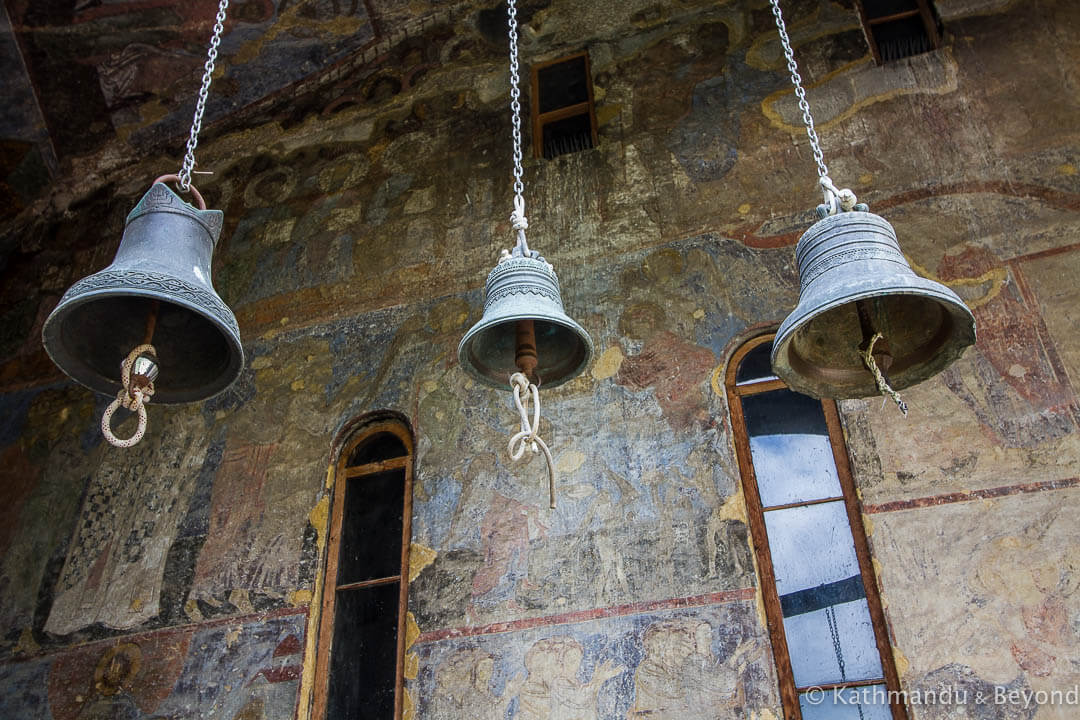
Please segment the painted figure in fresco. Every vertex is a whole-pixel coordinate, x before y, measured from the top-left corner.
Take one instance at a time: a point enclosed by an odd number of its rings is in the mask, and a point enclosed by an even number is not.
[[[971,408],[985,430],[1006,447],[1031,447],[1074,431],[1080,419],[1080,408],[1057,350],[1040,314],[1037,301],[1030,293],[1018,267],[1004,263],[985,248],[969,247],[959,254],[944,257],[938,269],[939,280],[955,285],[971,297],[965,297],[975,316],[978,329],[978,341],[973,352],[967,352],[968,365],[954,365],[941,374],[945,385]]]
[[[508,683],[501,696],[495,696],[490,687],[494,666],[494,658],[488,653],[478,648],[465,648],[455,652],[437,668],[433,718],[469,718],[473,720],[503,720],[507,708],[523,682],[523,676],[519,675]]]
[[[701,620],[679,619],[656,622],[646,630],[643,639],[645,657],[637,668],[634,679],[635,701],[627,716],[629,720],[640,718],[669,718],[683,720],[715,720],[720,709],[733,707],[742,703],[743,692],[737,673],[728,663],[720,664],[712,653],[712,626]]]
[[[581,644],[572,638],[561,636],[540,640],[526,653],[524,661],[527,677],[519,695],[517,720],[598,720],[597,700],[601,687],[609,680],[624,672],[625,668],[606,661],[596,668],[589,682],[583,683],[577,677],[584,654]]]
[[[1062,686],[1070,686],[1077,681],[1080,664],[1080,629],[1073,620],[1080,605],[1080,549],[1073,543],[1059,540],[1063,528],[1070,526],[1067,510],[1057,508],[1039,517],[1021,534],[998,536],[977,547],[972,586],[982,590],[982,595],[1005,605],[1001,617],[1009,619],[1000,623],[1000,640],[1007,642],[1013,659],[1020,668],[1034,677],[1058,679]]]
[[[475,608],[490,608],[505,603],[509,609],[518,609],[516,602],[519,586],[527,575],[530,540],[547,529],[535,519],[536,508],[495,493],[483,521],[481,532],[485,564],[474,575],[472,583],[472,600],[469,610],[471,614]]]

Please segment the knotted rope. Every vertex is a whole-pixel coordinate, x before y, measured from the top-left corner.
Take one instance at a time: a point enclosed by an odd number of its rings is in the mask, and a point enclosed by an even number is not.
[[[853,191],[848,188],[839,189],[827,175],[822,175],[819,179],[819,184],[821,185],[828,215],[835,215],[838,211],[849,212],[856,208],[857,202],[857,198]]]
[[[118,393],[116,399],[110,403],[102,417],[101,428],[106,440],[115,447],[128,448],[138,443],[144,435],[147,424],[145,405],[154,393],[153,381],[148,381],[145,385],[139,384],[133,388],[131,382],[131,370],[137,358],[145,353],[156,355],[156,351],[151,344],[143,344],[132,350],[122,363],[121,379],[123,387]],[[111,420],[114,413],[121,406],[138,414],[138,426],[136,432],[127,440],[116,438],[111,429]]]
[[[531,382],[523,373],[517,372],[510,376],[510,381],[516,406],[520,414],[521,430],[512,436],[508,444],[508,450],[513,460],[519,460],[528,445],[534,454],[542,451],[546,459],[549,479],[549,490],[550,508],[554,509],[556,506],[554,461],[547,445],[537,434],[540,414],[540,403],[537,386]],[[530,401],[534,404],[532,421],[530,423],[528,410]]]
[[[878,340],[882,339],[883,334],[877,331],[872,337],[865,351],[860,351],[860,354],[866,367],[871,371],[875,378],[878,389],[881,395],[891,397],[905,417],[908,412],[908,407],[897,391],[892,388],[888,383],[872,354],[874,346]]]

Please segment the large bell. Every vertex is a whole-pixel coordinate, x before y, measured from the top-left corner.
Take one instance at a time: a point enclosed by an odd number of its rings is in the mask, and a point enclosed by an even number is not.
[[[81,280],[68,289],[43,326],[43,343],[50,357],[71,378],[93,390],[113,396],[121,389],[121,363],[132,349],[144,343],[154,344],[160,369],[153,400],[155,404],[199,401],[223,391],[238,377],[244,362],[236,317],[215,292],[211,282],[211,258],[224,221],[222,211],[198,209],[185,202],[163,183],[155,183],[127,217],[122,240],[112,265]]]
[[[535,363],[535,372],[544,387],[554,387],[574,378],[584,370],[593,352],[592,340],[581,326],[564,313],[558,279],[550,264],[540,258],[516,256],[502,261],[492,270],[486,281],[484,311],[481,320],[466,333],[459,344],[458,355],[460,364],[470,375],[488,385],[503,388],[508,386],[510,375],[519,371],[521,352],[531,352]],[[535,346],[531,348],[521,342],[531,328],[535,333]]]
[[[872,335],[881,333],[883,340],[874,346],[873,356],[895,391],[916,384],[936,374],[960,357],[966,347],[975,342],[975,322],[972,313],[953,291],[941,284],[916,275],[902,254],[892,225],[873,213],[853,211],[834,214],[815,223],[801,238],[795,251],[800,275],[800,301],[775,335],[771,358],[774,372],[796,391],[816,397],[848,398],[869,397],[880,393],[874,377],[859,353],[867,348]]]

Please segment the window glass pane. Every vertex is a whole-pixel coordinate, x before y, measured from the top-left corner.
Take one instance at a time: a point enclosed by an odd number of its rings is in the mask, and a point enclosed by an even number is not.
[[[395,435],[391,433],[380,433],[360,443],[352,452],[346,464],[347,468],[395,458],[406,456],[408,452],[403,442]]]
[[[400,575],[405,477],[405,469],[395,469],[348,479],[342,520],[337,585]]]
[[[329,684],[328,717],[337,720],[356,720],[374,718],[389,720],[393,714],[395,696],[399,584],[395,582],[386,585],[342,590],[337,593]]]
[[[767,380],[777,378],[772,370],[770,357],[772,348],[772,342],[765,342],[748,352],[741,361],[736,372],[736,384],[738,385],[754,381]]]
[[[840,500],[819,504],[764,512],[764,515],[778,594],[782,596],[846,579],[860,572],[844,503]]]
[[[842,495],[826,424],[820,401],[798,393],[784,389],[742,397],[742,403],[753,463],[762,504],[766,507]]]
[[[861,687],[822,691],[817,691],[800,695],[799,699],[803,720],[891,720],[892,716],[889,708],[888,697],[884,684]]]
[[[881,678],[883,674],[873,628],[866,600],[862,598],[811,612],[784,618],[784,624],[795,684],[800,687],[840,682]]]

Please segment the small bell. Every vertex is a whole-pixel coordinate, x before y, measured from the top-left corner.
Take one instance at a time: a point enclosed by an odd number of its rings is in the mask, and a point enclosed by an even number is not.
[[[965,348],[976,341],[974,316],[960,298],[946,286],[915,274],[901,252],[893,227],[881,217],[868,212],[852,211],[833,214],[815,223],[801,238],[795,251],[800,275],[800,302],[776,332],[771,358],[774,372],[794,390],[814,397],[853,398],[875,396],[882,391],[869,365],[876,364],[894,391],[912,386],[935,375],[961,356]],[[863,359],[872,355],[873,364]]]
[[[157,356],[137,357],[131,371],[133,377],[156,381],[155,403],[179,403],[203,400],[223,391],[237,378],[243,366],[243,354],[236,317],[216,293],[211,282],[211,258],[222,227],[223,215],[220,210],[207,210],[196,192],[201,209],[192,207],[161,182],[156,182],[128,215],[122,240],[112,265],[81,280],[69,288],[44,324],[42,333],[44,348],[61,370],[81,384],[103,394],[116,395],[121,388],[121,361],[138,345],[153,343]],[[158,360],[162,370],[158,379]]]
[[[459,344],[458,355],[461,366],[474,378],[492,387],[505,388],[511,374],[522,370],[535,382],[542,381],[543,387],[555,387],[572,379],[582,372],[591,358],[593,345],[588,333],[564,312],[557,276],[551,265],[539,257],[515,255],[504,259],[491,271],[486,281],[484,310],[481,320],[466,333]]]

